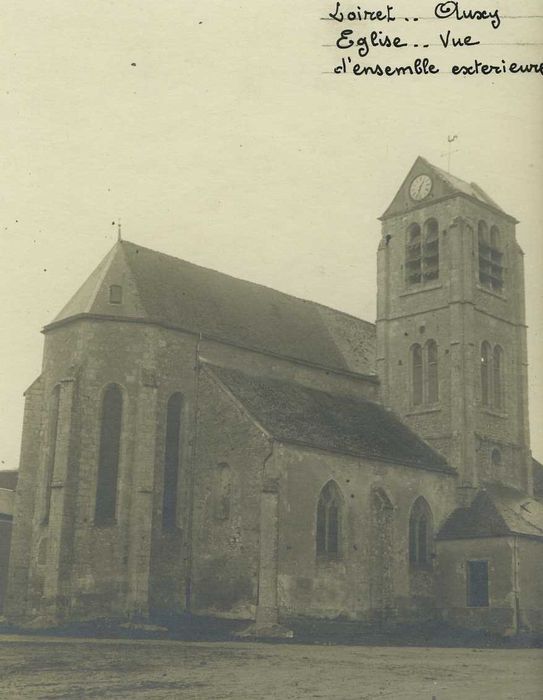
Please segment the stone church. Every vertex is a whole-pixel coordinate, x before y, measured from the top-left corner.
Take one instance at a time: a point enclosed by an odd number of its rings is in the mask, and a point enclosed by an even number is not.
[[[279,633],[296,619],[340,619],[397,624],[438,619],[452,626],[510,634],[543,630],[543,503],[534,497],[529,432],[523,254],[515,238],[516,221],[475,184],[469,184],[418,158],[383,216],[378,253],[378,307],[376,324],[123,241],[119,241],[45,330],[42,373],[27,391],[19,479],[17,488],[6,613],[11,620],[163,619],[186,613],[248,620],[258,634]]]

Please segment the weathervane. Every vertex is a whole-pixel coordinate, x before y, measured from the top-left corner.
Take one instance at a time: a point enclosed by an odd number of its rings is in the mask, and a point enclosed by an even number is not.
[[[121,232],[121,220],[119,217],[117,225],[117,240],[119,243],[122,239]]]
[[[458,149],[452,152],[452,143],[458,139],[458,134],[453,136],[448,136],[448,149],[447,153],[441,154],[441,158],[447,156],[447,172],[450,173],[451,157],[453,153],[457,153]]]

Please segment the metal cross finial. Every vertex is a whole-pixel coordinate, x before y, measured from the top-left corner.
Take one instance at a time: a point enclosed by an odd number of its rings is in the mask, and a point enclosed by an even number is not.
[[[457,153],[458,149],[452,152],[452,143],[458,139],[458,134],[453,136],[448,136],[448,149],[447,153],[441,154],[441,158],[447,156],[447,172],[450,173],[451,157],[453,153]]]

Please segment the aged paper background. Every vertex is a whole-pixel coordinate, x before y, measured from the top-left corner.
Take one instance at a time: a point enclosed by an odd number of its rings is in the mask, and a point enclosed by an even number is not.
[[[507,211],[521,220],[517,235],[526,255],[533,455],[543,458],[540,400],[543,389],[543,321],[541,317],[543,238],[543,77],[535,75],[458,78],[453,77],[377,79],[332,76],[331,71],[337,60],[330,23],[318,19],[334,8],[335,2],[271,0],[121,0],[61,0],[17,2],[6,0],[2,10],[2,243],[1,308],[0,467],[17,467],[24,391],[39,373],[42,345],[39,329],[50,321],[115,241],[117,217],[122,217],[122,237],[176,256],[375,320],[375,255],[380,229],[377,221],[418,154],[446,168],[447,135],[458,135],[451,172],[479,184]],[[528,43],[524,46],[485,46],[485,57],[541,61],[543,36],[541,0],[493,0],[505,15],[531,15],[530,19],[511,18],[496,32],[481,29],[485,43]],[[418,11],[427,0],[398,1],[397,10]]]

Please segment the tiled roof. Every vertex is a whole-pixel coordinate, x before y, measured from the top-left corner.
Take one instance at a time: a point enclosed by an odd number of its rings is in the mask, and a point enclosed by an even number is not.
[[[115,246],[46,330],[72,319],[84,316],[103,317],[152,322],[204,335],[208,337],[254,349],[338,369],[367,374],[374,372],[375,325],[314,302],[303,300],[258,284],[246,281],[175,258],[123,240]],[[122,304],[109,304],[108,287],[115,284],[123,287]]]
[[[501,485],[496,484],[488,486],[477,494],[470,507],[456,509],[445,522],[438,535],[438,539],[449,540],[516,535],[543,539],[543,504],[514,489]]]
[[[432,470],[454,473],[444,458],[401,422],[397,416],[379,404],[365,399],[329,393],[292,382],[273,378],[252,376],[238,370],[206,365],[209,369],[263,428],[280,441],[326,450],[335,451]]]

